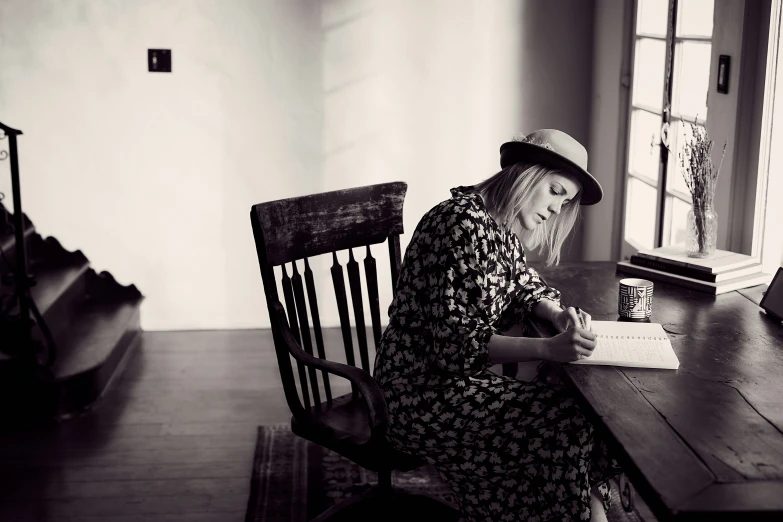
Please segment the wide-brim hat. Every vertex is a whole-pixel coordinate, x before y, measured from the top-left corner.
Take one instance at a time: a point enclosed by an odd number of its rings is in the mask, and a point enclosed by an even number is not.
[[[580,205],[592,205],[598,203],[603,198],[603,191],[599,182],[587,170],[588,155],[586,149],[575,139],[566,133],[555,129],[541,129],[501,145],[500,150],[500,158],[501,168],[505,168],[519,162],[532,163],[559,170],[572,175],[579,180],[582,186]]]

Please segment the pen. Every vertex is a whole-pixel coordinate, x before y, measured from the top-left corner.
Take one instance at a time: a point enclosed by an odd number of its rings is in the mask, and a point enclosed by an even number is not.
[[[583,317],[582,318],[580,307],[576,306],[575,309],[579,318],[580,327],[585,328]]]

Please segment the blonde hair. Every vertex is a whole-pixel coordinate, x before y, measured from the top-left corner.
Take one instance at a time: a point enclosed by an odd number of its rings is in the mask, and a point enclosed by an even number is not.
[[[560,213],[552,216],[532,231],[526,230],[521,226],[520,213],[523,206],[530,201],[536,188],[550,175],[564,173],[537,164],[517,163],[507,167],[474,187],[475,191],[481,195],[487,207],[500,224],[507,224],[519,238],[526,250],[539,248],[539,253],[546,253],[548,266],[559,264],[562,245],[579,217],[579,204],[581,197],[581,191],[569,202],[562,206]]]

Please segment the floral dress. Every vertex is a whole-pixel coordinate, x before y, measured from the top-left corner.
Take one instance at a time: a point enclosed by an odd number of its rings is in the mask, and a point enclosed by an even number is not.
[[[528,264],[518,236],[490,216],[480,196],[464,186],[452,189],[452,198],[435,206],[422,218],[407,249],[389,313],[390,323],[384,332],[375,360],[374,376],[385,393],[390,419],[388,435],[393,447],[432,462],[456,494],[463,516],[472,521],[541,521],[590,520],[590,487],[598,485],[606,508],[610,506],[607,480],[620,471],[575,401],[563,386],[542,382],[528,382],[491,373],[487,345],[490,337],[521,321],[542,298],[559,303],[560,292],[546,285]]]

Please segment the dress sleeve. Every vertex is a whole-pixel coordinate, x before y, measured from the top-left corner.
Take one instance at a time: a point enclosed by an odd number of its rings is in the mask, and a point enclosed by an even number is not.
[[[517,262],[517,268],[519,276],[517,281],[520,287],[520,291],[516,294],[511,304],[516,322],[521,322],[525,316],[532,313],[532,309],[534,305],[543,299],[549,299],[559,306],[561,293],[556,289],[547,285],[540,277],[536,270],[528,265],[524,251]]]
[[[491,324],[487,307],[491,300],[490,291],[485,287],[486,275],[486,242],[480,239],[484,233],[480,219],[465,218],[461,216],[455,220],[447,220],[430,255],[427,285],[420,296],[427,320],[427,326],[432,336],[431,368],[450,374],[471,375],[482,371],[490,367],[487,345],[491,336],[498,332]]]

